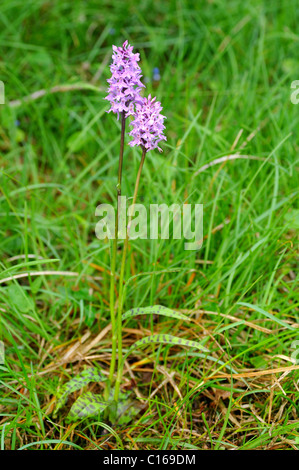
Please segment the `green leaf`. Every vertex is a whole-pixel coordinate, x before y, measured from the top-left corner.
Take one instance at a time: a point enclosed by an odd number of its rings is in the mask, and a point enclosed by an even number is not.
[[[95,320],[96,316],[96,312],[94,308],[89,304],[90,305],[85,308],[85,314],[84,321],[87,326],[90,327],[92,326]]]
[[[119,397],[119,401],[117,405],[117,425],[120,426],[129,424],[140,412],[142,408],[139,401],[131,399],[131,394],[126,394],[121,393]]]
[[[52,65],[53,67],[53,62],[51,57],[49,53],[45,50],[39,50],[37,51],[32,51],[32,53],[28,55],[28,62],[33,65],[40,67],[38,68],[49,69]]]
[[[77,399],[72,406],[68,415],[68,419],[75,419],[80,418],[78,419],[86,418],[98,415],[106,409],[110,402],[105,402],[101,396],[102,395],[96,395],[91,392],[86,392]]]
[[[20,312],[24,313],[28,313],[28,312],[33,310],[34,308],[34,304],[32,300],[24,290],[20,286],[13,284],[11,284],[7,289],[8,296],[10,301]]]
[[[5,363],[5,349],[4,344],[1,340],[0,342],[0,365]]]
[[[128,391],[125,392],[120,390],[118,400],[116,403],[113,397],[114,397],[114,388],[111,388],[109,396],[108,408],[109,414],[109,420],[113,423],[117,423],[118,426],[129,424],[134,418],[144,407],[138,400],[132,399],[132,392]]]
[[[72,152],[77,152],[83,148],[86,144],[92,140],[92,136],[90,135],[85,134],[83,135],[81,131],[80,131],[73,133],[68,139],[66,144],[68,149]]]
[[[151,306],[143,308],[134,308],[129,310],[122,315],[122,320],[139,315],[144,315],[151,314],[162,315],[182,320],[186,321],[190,321],[190,318],[178,312],[168,308],[161,305],[154,305],[156,306]]]
[[[38,290],[39,291],[42,284],[43,280],[41,276],[38,276],[32,281],[30,285],[31,289],[31,291],[33,294],[37,294]]]
[[[68,395],[75,391],[80,389],[86,385],[91,382],[96,382],[108,380],[97,368],[93,367],[86,369],[66,383],[63,386],[57,393],[57,402],[56,407],[54,411],[54,417],[56,416],[59,409],[63,407],[67,400]]]
[[[287,323],[259,307],[245,302],[238,302],[237,305],[241,305],[249,308],[259,313],[260,313],[270,319],[276,323],[281,325],[288,329],[293,330],[295,329]]]
[[[255,356],[257,357],[253,357],[249,358],[250,363],[256,368],[265,369],[266,369],[268,365],[267,361],[264,358],[260,356]]]
[[[164,334],[158,334],[149,336],[138,341],[131,346],[125,357],[134,349],[136,349],[141,346],[146,345],[150,343],[159,343],[177,345],[192,347],[202,350],[206,352],[210,352],[204,346],[199,343],[190,340],[186,340],[182,338]]]
[[[285,219],[288,224],[289,224],[290,228],[295,229],[293,230],[299,229],[299,209],[292,209],[286,214],[285,215]]]

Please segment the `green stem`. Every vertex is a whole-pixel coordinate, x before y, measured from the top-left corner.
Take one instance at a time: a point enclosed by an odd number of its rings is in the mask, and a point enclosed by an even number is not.
[[[123,370],[122,349],[122,314],[123,308],[124,276],[126,261],[126,256],[128,247],[130,226],[132,218],[137,197],[141,174],[146,154],[146,150],[144,147],[143,149],[141,161],[139,167],[134,190],[133,201],[127,227],[126,236],[123,249],[121,267],[119,282],[119,296],[118,303],[117,326],[118,352],[118,366],[117,377],[115,385],[114,399],[117,403],[118,399],[121,379]]]
[[[110,366],[109,379],[109,385],[107,381],[107,386],[105,392],[105,398],[108,399],[109,391],[109,386],[112,382],[115,370],[116,359],[117,343],[117,334],[115,308],[115,296],[114,292],[115,286],[116,262],[117,251],[118,237],[118,228],[119,208],[119,204],[121,193],[122,171],[123,161],[124,145],[125,129],[126,119],[125,114],[126,113],[122,112],[121,127],[121,138],[119,160],[118,174],[117,191],[117,210],[115,224],[115,234],[113,242],[111,261],[110,286],[110,313],[112,329],[112,353]]]

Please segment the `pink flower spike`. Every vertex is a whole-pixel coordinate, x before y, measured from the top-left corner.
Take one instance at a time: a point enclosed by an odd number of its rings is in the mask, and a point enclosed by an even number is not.
[[[162,110],[161,103],[157,101],[149,95],[148,98],[142,98],[140,102],[136,103],[136,110],[134,114],[134,119],[130,124],[133,128],[129,134],[134,139],[128,143],[131,146],[139,145],[146,149],[146,151],[152,150],[156,148],[162,153],[162,149],[157,145],[161,140],[167,140],[163,132],[165,128],[163,122],[166,117],[159,113]]]
[[[140,80],[141,76],[141,69],[137,63],[140,59],[138,53],[134,54],[133,52],[133,47],[129,45],[126,39],[122,47],[112,46],[114,52],[112,56],[113,61],[110,67],[112,77],[106,81],[109,83],[108,94],[105,99],[109,101],[111,106],[108,112],[112,111],[117,114],[119,119],[119,114],[123,111],[126,113],[126,117],[133,114],[131,105],[133,102],[133,105],[142,99],[140,95],[140,91],[144,86]]]

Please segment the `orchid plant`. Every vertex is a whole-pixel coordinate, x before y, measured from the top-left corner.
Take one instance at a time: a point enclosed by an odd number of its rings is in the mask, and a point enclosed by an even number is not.
[[[116,187],[117,197],[117,208],[115,224],[115,233],[111,249],[110,300],[110,312],[112,331],[112,350],[109,375],[108,378],[95,367],[87,369],[64,385],[58,392],[55,413],[65,404],[69,394],[86,386],[90,382],[106,381],[106,385],[104,397],[87,391],[77,399],[70,410],[69,417],[75,419],[79,419],[93,416],[103,412],[113,405],[116,410],[116,418],[120,417],[122,408],[128,410],[127,397],[120,389],[125,360],[133,350],[149,343],[160,343],[185,346],[207,351],[202,344],[169,335],[154,334],[138,341],[129,348],[124,356],[122,342],[123,321],[135,316],[152,314],[168,316],[188,323],[190,319],[181,313],[160,305],[152,306],[143,308],[139,307],[123,312],[124,300],[125,271],[129,241],[130,227],[137,198],[143,165],[148,152],[157,149],[162,152],[159,143],[166,139],[164,122],[165,116],[161,114],[162,108],[161,103],[150,95],[146,98],[141,96],[142,89],[146,87],[141,82],[141,69],[138,64],[140,60],[139,53],[133,53],[133,47],[126,40],[121,47],[113,46],[112,64],[110,66],[112,76],[107,80],[109,84],[108,93],[105,99],[110,102],[110,108],[107,112],[112,112],[117,115],[117,119],[121,118],[121,125],[120,148],[118,170],[118,179]],[[115,292],[117,259],[119,206],[121,193],[123,160],[126,126],[126,120],[131,117],[129,136],[133,139],[127,143],[132,147],[139,147],[141,151],[141,158],[136,178],[132,207],[128,221],[121,259],[118,290],[118,300],[117,313],[115,306]]]

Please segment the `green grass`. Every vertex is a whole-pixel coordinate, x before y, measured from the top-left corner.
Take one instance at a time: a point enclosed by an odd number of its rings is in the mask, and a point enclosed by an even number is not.
[[[6,349],[6,364],[1,366],[0,439],[1,449],[107,448],[144,449],[299,449],[298,392],[299,370],[279,370],[290,366],[299,323],[296,256],[298,224],[298,143],[299,107],[290,102],[291,82],[299,79],[298,48],[298,10],[296,1],[231,1],[229,7],[222,1],[123,2],[18,0],[2,0],[0,10],[0,78],[6,85],[6,104],[0,106],[0,225],[1,279],[14,278],[0,284],[1,337]],[[95,238],[95,208],[102,202],[115,203],[120,124],[107,110],[104,99],[113,43],[119,45],[126,39],[139,51],[147,92],[157,96],[167,117],[167,143],[163,144],[164,153],[150,152],[146,158],[138,199],[144,203],[204,203],[204,243],[200,252],[184,251],[184,240],[132,240],[128,267],[125,309],[161,304],[193,316],[193,325],[171,318],[126,320],[124,331],[124,349],[153,331],[197,341],[202,340],[211,353],[153,344],[130,355],[122,384],[138,396],[144,410],[127,426],[108,427],[97,420],[68,425],[66,408],[53,420],[56,390],[88,364],[98,364],[104,373],[109,373],[111,338],[109,327],[109,246]],[[126,146],[124,158],[123,194],[132,196],[141,152]],[[251,157],[219,163],[200,171],[202,167],[221,157],[237,153]],[[58,87],[40,98],[13,103],[37,91]],[[159,68],[161,79],[157,83],[152,80],[154,66]],[[24,278],[15,277],[26,272],[43,272]],[[102,385],[91,385],[90,390],[103,390]],[[102,330],[100,341],[91,343]]]

